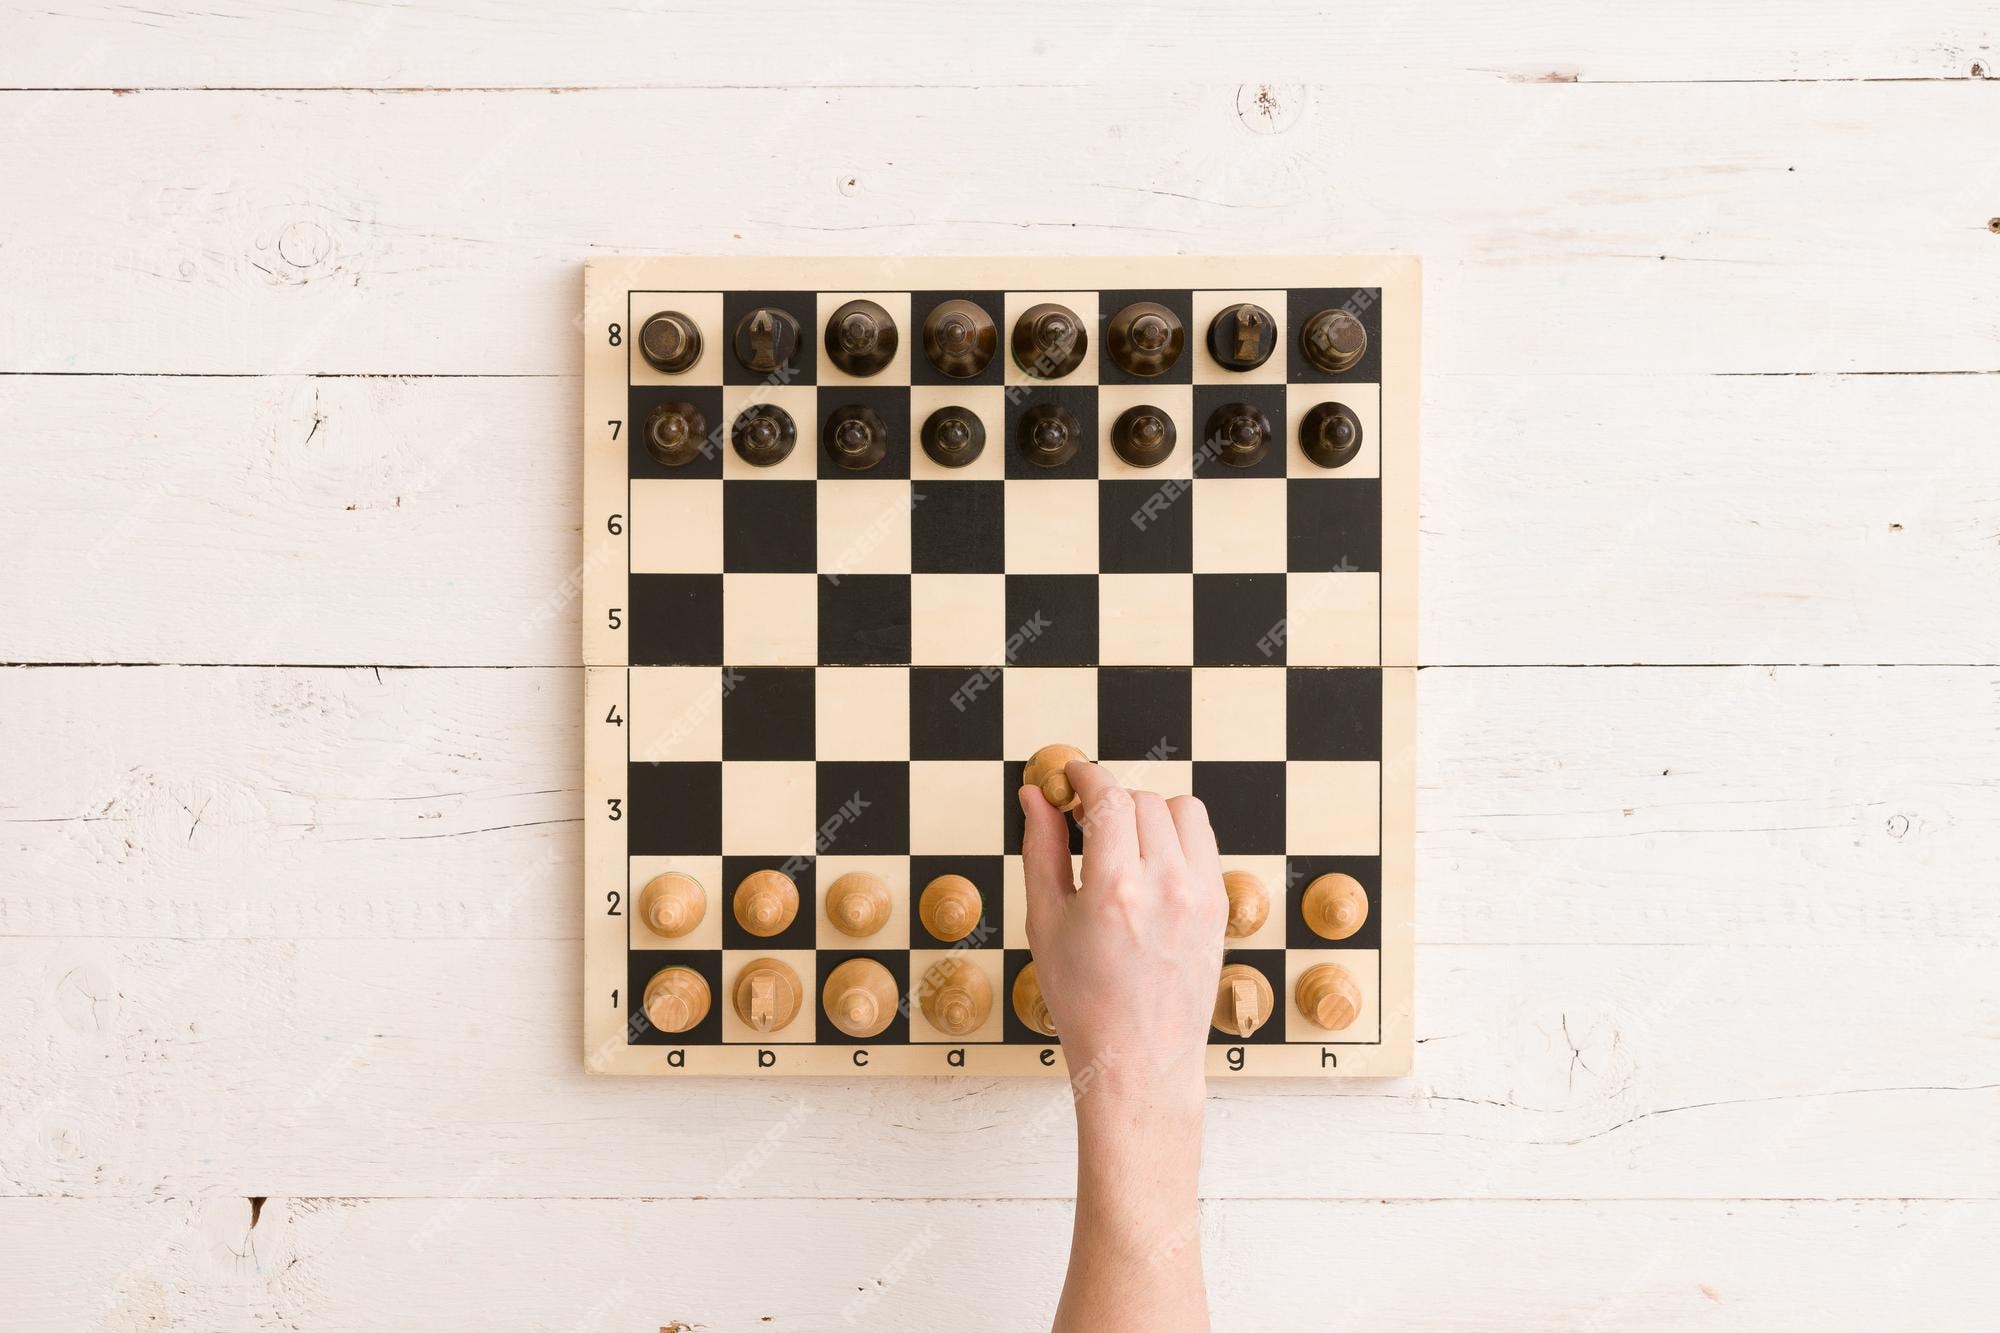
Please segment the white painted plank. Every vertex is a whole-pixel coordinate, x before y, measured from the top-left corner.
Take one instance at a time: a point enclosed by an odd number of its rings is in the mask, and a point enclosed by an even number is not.
[[[1999,641],[2000,461],[1977,427],[2000,416],[2000,376],[1712,378],[1434,375],[1426,382],[1421,618],[1423,660],[1448,663],[1727,662],[1994,662]],[[576,380],[61,377],[0,378],[0,416],[12,441],[0,509],[9,555],[0,565],[0,660],[560,665],[578,661],[578,609],[565,590],[580,557]]]
[[[16,1274],[0,1330],[94,1326],[199,1328],[217,1333],[281,1328],[594,1330],[624,1328],[813,1333],[840,1327],[980,1333],[1047,1326],[1060,1287],[1071,1220],[1066,1203],[830,1202],[782,1206],[749,1201],[535,1200],[337,1200],[270,1197],[252,1227],[247,1200],[0,1203],[0,1261]],[[1981,1327],[1992,1312],[1991,1254],[2000,1220],[1995,1203],[1532,1204],[1519,1202],[1344,1204],[1238,1201],[1205,1203],[1198,1218],[1215,1329],[1652,1330],[1929,1329]]]
[[[573,940],[10,940],[0,940],[0,1115],[13,1129],[0,1149],[0,1194],[107,1196],[292,1193],[409,1196],[1063,1197],[1070,1188],[1073,1148],[1066,1091],[1043,1080],[674,1080],[596,1078],[583,1073],[578,948]],[[1997,948],[1946,944],[1737,945],[1723,940],[1699,946],[1424,945],[1418,956],[1417,1076],[1333,1084],[1219,1081],[1211,1086],[1209,1190],[1223,1197],[1373,1198],[2000,1198]]]
[[[2000,697],[1993,670],[1747,669],[1429,671],[1421,675],[1418,938],[1425,944],[2000,944],[1990,865],[2000,816],[1992,759]],[[0,766],[0,936],[353,940],[503,938],[559,942],[574,953],[580,842],[580,671],[49,669],[0,671],[0,729],[10,762]]]
[[[1422,79],[1682,80],[1965,77],[1995,54],[1993,12],[1968,0],[1930,0],[1887,7],[1858,0],[1744,6],[1706,0],[1655,14],[1573,0],[1528,4],[1352,2],[1331,9],[1302,0],[1278,0],[1253,7],[1171,3],[1134,11],[1033,1],[975,17],[951,7],[863,0],[833,10],[802,0],[771,0],[750,12],[723,4],[572,4],[557,11],[521,0],[490,0],[438,6],[249,0],[143,10],[92,0],[10,18],[14,39],[0,56],[0,84],[15,86],[367,86],[371,87],[797,84],[971,86],[1005,83],[1068,84],[1103,79],[1189,81],[1234,76],[1376,84]]]
[[[1990,260],[2000,125],[1984,82],[1711,85],[1479,83],[1444,97],[1421,85],[1310,88],[1283,134],[1246,126],[1233,88],[722,90],[414,95],[291,93],[0,93],[10,216],[0,287],[33,316],[0,325],[0,371],[564,373],[576,366],[580,260],[618,251],[869,253],[1243,251],[1421,254],[1428,262],[1427,367],[1446,374],[1993,370],[1993,322],[1965,285]]]

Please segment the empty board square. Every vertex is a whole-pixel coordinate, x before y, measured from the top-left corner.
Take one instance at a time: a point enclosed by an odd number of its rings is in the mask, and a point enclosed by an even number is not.
[[[1195,760],[1193,767],[1193,794],[1205,804],[1222,855],[1280,853],[1286,851],[1286,765],[1282,762],[1247,762]]]
[[[763,384],[788,385],[811,385],[816,381],[820,342],[817,295],[809,291],[730,291],[723,294],[723,383],[731,385]],[[745,325],[755,311],[765,307],[781,310],[792,317],[799,329],[794,352],[772,372],[752,369],[737,352],[738,343],[750,338],[750,329]]]
[[[1194,662],[1200,665],[1282,665],[1286,659],[1286,575],[1279,574],[1197,574],[1193,576],[1194,627]]]
[[[631,760],[651,762],[674,760],[716,761],[722,758],[721,702],[735,675],[723,667],[635,667],[627,673],[626,742]]]
[[[817,473],[822,480],[839,479],[906,481],[910,478],[910,453],[912,445],[909,392],[907,388],[839,386],[819,388],[818,397],[820,453]],[[837,462],[831,446],[835,433],[832,427],[836,414],[847,408],[859,408],[874,413],[886,430],[886,449],[880,460],[863,469],[849,469]]]
[[[912,532],[912,494],[908,483],[841,479],[817,483],[817,525],[818,571],[824,574],[907,574],[911,568]]]
[[[627,827],[627,851],[632,856],[689,856],[722,853],[722,764],[718,762],[635,762],[628,765],[628,786],[623,808],[609,807]]]
[[[1097,483],[1097,567],[1104,572],[1133,573],[1189,572],[1193,569],[1194,496],[1190,480],[1166,478],[1160,481],[1108,480]]]
[[[1234,384],[1223,386],[1195,386],[1190,438],[1195,447],[1195,476],[1206,479],[1283,478],[1286,473],[1285,450],[1292,446],[1286,435],[1286,399],[1283,385]],[[1246,405],[1261,414],[1270,431],[1269,445],[1263,457],[1247,468],[1224,462],[1221,433],[1237,405]]]
[[[1291,1007],[1291,1000],[1285,991],[1285,955],[1282,949],[1260,949],[1230,948],[1225,953],[1223,966],[1240,965],[1254,969],[1271,989],[1273,1004],[1266,1020],[1248,1036],[1241,1035],[1240,1031],[1211,1026],[1208,1031],[1209,1045],[1235,1046],[1279,1044],[1285,1040],[1286,1026],[1282,1015]],[[1227,1017],[1232,1007],[1224,1002],[1228,997],[1218,996],[1218,1003]]]
[[[1146,290],[1107,290],[1100,293],[1096,354],[1099,359],[1099,376],[1101,384],[1184,384],[1191,381],[1195,341],[1203,335],[1192,327],[1192,293],[1185,289],[1150,289]],[[1167,308],[1182,327],[1181,351],[1157,375],[1137,375],[1122,369],[1114,356],[1109,330],[1122,311],[1138,302],[1153,303]]]
[[[1006,670],[1003,735],[1006,758],[1024,761],[1044,745],[1058,743],[1073,745],[1092,756],[1099,751],[1097,669],[1088,667],[1016,667]]]
[[[1280,478],[1246,478],[1221,482],[1211,472],[1194,481],[1193,510],[1193,570],[1204,573],[1277,572],[1287,568],[1287,482]]]
[[[1373,761],[1292,761],[1286,765],[1286,851],[1303,854],[1378,855],[1381,834],[1380,763]]]
[[[1374,949],[1380,946],[1381,926],[1380,861],[1375,856],[1339,856],[1295,855],[1287,858],[1286,943],[1290,949]],[[1307,923],[1301,907],[1308,889],[1321,875],[1342,874],[1360,883],[1367,901],[1367,914],[1357,930],[1342,940],[1327,940],[1315,932]]]
[[[726,855],[778,858],[811,854],[814,846],[814,764],[809,761],[725,761],[722,767],[722,850]]]
[[[871,1036],[859,1037],[846,1033],[828,1019],[819,1024],[821,1044],[861,1047],[903,1045],[909,1040],[908,996],[909,992],[909,954],[907,950],[844,950],[823,948],[817,954],[817,975],[810,980],[812,1001],[817,1004],[823,1002],[828,982],[836,968],[849,960],[870,959],[888,970],[894,983],[898,1004],[883,1030]]]
[[[1380,381],[1381,375],[1381,292],[1379,288],[1315,288],[1288,290],[1287,299],[1290,315],[1291,335],[1284,353],[1288,358],[1287,379],[1293,383],[1352,382]],[[1352,367],[1342,372],[1328,372],[1315,365],[1307,356],[1305,346],[1314,315],[1332,309],[1345,310],[1359,321],[1367,336],[1367,349]]]
[[[637,478],[630,483],[629,556],[632,573],[719,573],[724,569],[723,482],[708,480],[677,482]]]
[[[1381,759],[1383,738],[1382,719],[1383,690],[1381,672],[1369,669],[1317,669],[1293,667],[1286,671],[1286,752],[1292,759],[1345,761]]]
[[[1008,661],[1027,665],[1066,665],[1098,661],[1099,583],[1094,575],[1007,575],[1006,580],[1006,613]]]
[[[1012,389],[1007,398],[1005,439],[999,442],[1006,450],[1005,476],[1011,480],[1093,479],[1097,473],[1098,454],[1096,443],[1098,436],[1097,402],[1095,389],[1060,386],[1035,386]],[[1077,448],[1074,456],[1060,466],[1046,467],[1032,461],[1022,448],[1025,421],[1039,409],[1066,409],[1078,424]],[[988,440],[989,449],[997,442]]]
[[[1002,293],[998,291],[916,291],[911,293],[911,327],[907,332],[912,351],[910,379],[916,385],[1000,385],[1008,356],[1006,342],[1009,331],[1006,325]],[[987,364],[977,373],[969,377],[951,376],[940,371],[925,352],[923,333],[925,324],[938,305],[951,300],[968,300],[983,310],[995,329],[995,350]]]
[[[722,870],[722,900],[710,906],[721,914],[723,944],[726,949],[810,949],[814,944],[815,868],[813,858],[790,851],[774,851],[766,854],[724,856]],[[773,870],[792,882],[800,905],[792,920],[772,935],[753,934],[739,919],[734,908],[737,891],[753,874]]]
[[[1097,705],[1098,751],[1093,757],[1108,760],[1166,759],[1188,756],[1193,739],[1190,672],[1185,668],[1134,668],[1106,666],[1097,671]]]
[[[631,574],[628,580],[628,607],[622,609],[628,624],[628,660],[633,666],[719,664],[724,660],[724,576],[720,574]]]
[[[911,580],[912,661],[918,664],[964,666],[1001,663],[1004,659],[1007,635],[1004,574],[917,574]]]
[[[1006,483],[999,481],[925,480],[914,484],[910,522],[911,567],[918,572],[961,573],[1003,573],[1006,568]]]
[[[722,730],[723,758],[729,760],[812,760],[815,756],[815,671],[808,667],[743,667],[732,670],[732,686],[722,700]]]
[[[909,851],[926,855],[970,854],[999,856],[1003,851],[1004,822],[989,798],[995,784],[1004,780],[1004,761],[996,760],[914,760],[908,765],[909,819]]]
[[[909,674],[908,722],[910,756],[915,759],[1004,759],[1004,722],[1005,671],[997,667],[914,667]]]
[[[1287,569],[1303,572],[1325,571],[1372,572],[1381,569],[1381,483],[1372,478],[1325,477],[1294,478],[1286,482],[1288,503],[1286,521]]]
[[[1005,570],[1019,574],[1094,573],[1098,566],[1099,483],[1091,481],[1044,479],[1005,482]]]
[[[627,443],[627,465],[632,479],[712,480],[722,477],[727,424],[724,418],[723,391],[718,387],[668,385],[631,387],[627,393],[628,419],[621,424]],[[685,417],[687,408],[693,408],[702,437],[699,453],[689,462],[671,466],[654,455],[649,447],[653,422],[670,410]]]
[[[859,574],[821,577],[818,581],[818,661],[824,665],[909,663],[911,652],[911,581],[908,575]]]
[[[1192,673],[1193,756],[1201,760],[1284,760],[1287,756],[1287,671],[1269,667],[1197,667]]]
[[[768,479],[726,480],[721,485],[724,569],[730,572],[773,573],[811,573],[817,570],[817,482]]]
[[[813,665],[817,654],[817,581],[813,574],[795,573],[726,573],[722,579],[722,596],[724,601],[723,646],[726,661],[744,665]]]
[[[910,943],[913,948],[957,947],[975,949],[1001,947],[1005,934],[1003,873],[1004,857],[999,855],[982,856],[962,855],[932,856],[916,855],[910,860]],[[934,935],[924,926],[921,909],[924,891],[932,881],[947,875],[959,876],[971,882],[979,894],[980,917],[961,939],[947,940]]]
[[[1285,661],[1294,666],[1371,666],[1379,663],[1381,639],[1380,576],[1376,573],[1292,573],[1286,576]]]
[[[900,760],[910,758],[910,681],[907,667],[822,667],[815,673],[817,757],[823,760]]]
[[[1099,578],[1099,660],[1108,665],[1186,665],[1194,658],[1194,575],[1184,573],[1166,574],[1105,574]]]
[[[721,959],[720,950],[633,950],[627,954],[626,973],[627,1020],[625,1034],[631,1045],[678,1047],[713,1045],[721,1040],[720,1006],[714,1000],[721,995]],[[652,1026],[643,1006],[646,990],[660,973],[671,968],[689,969],[700,975],[708,988],[712,1003],[703,1018],[686,1031],[670,1033]]]
[[[822,852],[846,855],[877,854],[906,854],[909,850],[910,764],[901,762],[824,761],[816,765],[816,835]]]

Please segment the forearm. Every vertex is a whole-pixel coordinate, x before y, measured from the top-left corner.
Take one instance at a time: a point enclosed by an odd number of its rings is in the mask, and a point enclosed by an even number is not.
[[[1202,1086],[1176,1082],[1175,1086],[1120,1091],[1092,1088],[1078,1100],[1078,1194],[1070,1266],[1055,1324],[1056,1333],[1137,1333],[1200,1333],[1208,1328],[1201,1265],[1197,1204],[1202,1128]]]

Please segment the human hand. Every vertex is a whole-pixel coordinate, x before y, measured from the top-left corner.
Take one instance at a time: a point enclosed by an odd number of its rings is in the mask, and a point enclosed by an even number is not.
[[[1041,988],[1062,1042],[1073,1081],[1106,1079],[1108,1086],[1147,1091],[1149,1100],[1202,1095],[1204,1056],[1222,961],[1227,904],[1214,836],[1202,803],[1190,795],[1165,799],[1150,791],[1126,791],[1098,766],[1078,759],[1064,770],[1081,801],[1076,814],[1084,833],[1081,885],[1073,879],[1065,818],[1035,786],[1024,786],[1019,794],[1025,818],[1023,846],[1028,935]]]

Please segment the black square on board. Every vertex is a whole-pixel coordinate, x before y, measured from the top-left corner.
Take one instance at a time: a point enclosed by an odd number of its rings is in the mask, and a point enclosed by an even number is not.
[[[1285,763],[1281,761],[1197,761],[1193,762],[1192,793],[1205,804],[1223,856],[1275,854],[1285,851],[1286,817]]]
[[[819,479],[906,480],[910,477],[911,421],[909,389],[843,385],[821,387],[817,394],[819,451],[817,465]],[[876,412],[887,428],[887,449],[883,458],[867,469],[849,470],[836,462],[828,447],[832,436],[828,423],[835,411],[853,405]]]
[[[1243,964],[1255,968],[1271,986],[1273,998],[1272,1012],[1264,1023],[1249,1037],[1243,1037],[1232,1031],[1226,1032],[1213,1026],[1209,1027],[1208,1044],[1219,1046],[1281,1044],[1285,1041],[1286,1017],[1291,1008],[1291,1000],[1286,990],[1285,953],[1278,949],[1232,949],[1225,951],[1224,965]]]
[[[1286,859],[1286,947],[1294,949],[1378,949],[1381,939],[1380,861],[1376,856],[1293,856]],[[1360,929],[1353,935],[1338,941],[1323,939],[1306,924],[1301,907],[1304,894],[1315,879],[1329,873],[1345,874],[1357,880],[1367,893],[1368,914]]]
[[[1109,290],[1100,293],[1098,329],[1094,335],[1099,363],[1099,378],[1101,384],[1186,384],[1191,382],[1197,341],[1206,337],[1206,330],[1192,327],[1192,291],[1182,290]],[[1161,304],[1177,315],[1185,332],[1184,348],[1178,358],[1158,376],[1134,376],[1121,368],[1112,355],[1107,330],[1119,312],[1131,304],[1143,301]]]
[[[721,951],[712,949],[630,950],[625,988],[628,1037],[630,1045],[668,1047],[711,1046],[721,1043],[721,1001],[726,1003],[721,980]],[[698,973],[708,985],[711,1001],[709,1010],[700,1022],[686,1032],[670,1033],[654,1028],[644,1011],[644,992],[655,975],[670,967],[686,967]]]
[[[915,667],[909,672],[910,732],[911,758],[917,760],[996,760],[1004,758],[1003,731],[1004,671],[996,666]]]
[[[911,296],[911,327],[902,333],[910,347],[911,383],[918,385],[996,385],[1001,383],[1003,371],[1008,359],[1007,342],[1010,331],[1005,321],[1002,293],[997,291],[912,291]],[[939,304],[952,299],[969,300],[983,308],[994,325],[996,336],[996,351],[979,375],[967,378],[947,377],[933,365],[924,351],[923,328],[930,314]]]
[[[1097,671],[1099,758],[1116,760],[1185,759],[1191,754],[1191,672],[1185,668],[1140,668],[1102,667]]]
[[[1294,572],[1356,571],[1380,571],[1380,481],[1372,478],[1304,477],[1287,482],[1287,567]]]
[[[1258,478],[1283,478],[1286,474],[1287,451],[1296,447],[1288,433],[1285,385],[1233,384],[1195,386],[1193,418],[1189,434],[1196,452],[1194,459],[1195,474],[1203,479]],[[1221,409],[1233,403],[1246,403],[1262,412],[1270,425],[1270,445],[1264,457],[1252,467],[1240,468],[1222,462],[1218,452],[1219,436],[1209,430],[1210,418]]]
[[[1011,386],[1006,396],[1004,441],[988,440],[988,449],[998,444],[1006,450],[1004,475],[1012,480],[1096,478],[1098,458],[1097,390],[1091,386]],[[1059,467],[1044,467],[1030,461],[1021,447],[1022,421],[1034,408],[1051,405],[1069,409],[1081,428],[1081,442],[1073,458]]]
[[[722,697],[722,744],[725,761],[789,760],[809,761],[815,758],[815,670],[809,667],[735,667],[731,688]]]
[[[631,665],[721,665],[723,649],[723,576],[719,574],[633,574],[628,575],[628,606],[620,610],[628,624],[628,659]]]
[[[818,626],[819,662],[824,665],[908,664],[911,651],[911,605],[910,576],[885,574],[822,575],[818,580]]]
[[[716,479],[723,475],[723,450],[727,448],[728,423],[722,420],[723,400],[720,386],[674,385],[641,385],[628,388],[628,418],[619,427],[627,444],[629,476],[633,478]],[[702,414],[706,427],[706,437],[701,454],[691,462],[675,467],[660,463],[647,448],[648,423],[655,410],[677,401],[691,404]]]
[[[1004,893],[1003,880],[1004,856],[914,856],[910,864],[910,946],[915,948],[999,949],[1002,943]],[[923,891],[932,880],[945,875],[959,875],[971,881],[980,894],[981,918],[961,941],[939,940],[924,927],[919,910]]]
[[[724,571],[737,573],[807,573],[817,571],[816,482],[767,479],[723,481]]]
[[[913,484],[911,519],[912,569],[918,573],[999,573],[1005,570],[1005,487],[1002,481],[923,480]]]
[[[1379,670],[1364,668],[1293,668],[1287,670],[1287,755],[1294,760],[1362,761],[1382,759],[1382,678]]]
[[[1099,584],[1096,575],[1037,575],[1010,574],[1006,576],[1006,604],[1010,647],[1014,648],[1009,660],[1012,665],[1090,665],[1096,662],[1099,649]]]
[[[815,769],[817,838],[822,855],[908,854],[909,847],[909,764],[901,761],[820,761]]]
[[[1195,500],[1193,484],[1184,479],[1162,478],[1158,481],[1116,479],[1099,482],[1099,569],[1107,573],[1183,573],[1193,570],[1192,521]]]
[[[833,970],[846,961],[861,958],[871,959],[886,968],[895,980],[898,997],[909,996],[909,954],[907,950],[842,951],[820,950],[816,956],[816,974],[811,983],[810,999],[814,1003],[819,1003]],[[858,1037],[847,1035],[821,1013],[816,1030],[818,1044],[860,1047],[906,1045],[909,1040],[909,1022],[906,1003],[899,1002],[893,1016],[885,1029],[871,1037]]]
[[[1026,818],[1021,808],[1019,792],[1024,784],[1025,759],[1011,759],[1005,764],[1002,791],[998,794],[1003,803],[1003,847],[1017,850],[1021,847]],[[1082,831],[1070,814],[1064,814],[1064,818],[1068,828],[1069,847],[1072,854],[1082,854]]]
[[[722,764],[718,761],[629,762],[627,797],[619,815],[627,830],[627,854],[633,856],[687,856],[720,854],[722,838]],[[592,817],[608,817],[608,810],[590,812]]]
[[[1379,382],[1381,375],[1381,292],[1379,288],[1325,288],[1317,289],[1291,289],[1287,294],[1289,327],[1286,331],[1287,380],[1294,383]],[[1342,307],[1359,319],[1369,338],[1366,352],[1352,368],[1336,375],[1319,369],[1306,358],[1301,339],[1308,324],[1316,312]]]
[[[1285,660],[1286,580],[1285,574],[1198,574],[1194,575],[1194,656],[1196,665],[1282,665]]]
[[[709,910],[721,913],[724,949],[736,950],[812,949],[815,943],[817,920],[814,857],[776,849],[765,855],[739,855],[723,857],[722,882],[718,887],[717,900],[710,903]],[[789,877],[797,888],[799,909],[790,925],[773,936],[758,936],[739,924],[732,906],[737,887],[753,873],[772,869]]]
[[[717,351],[723,358],[725,385],[810,385],[816,383],[816,366],[821,337],[815,292],[727,291],[723,293],[723,322]],[[755,309],[766,306],[784,310],[798,321],[800,331],[797,352],[774,372],[754,371],[745,366],[735,353],[735,329]]]

